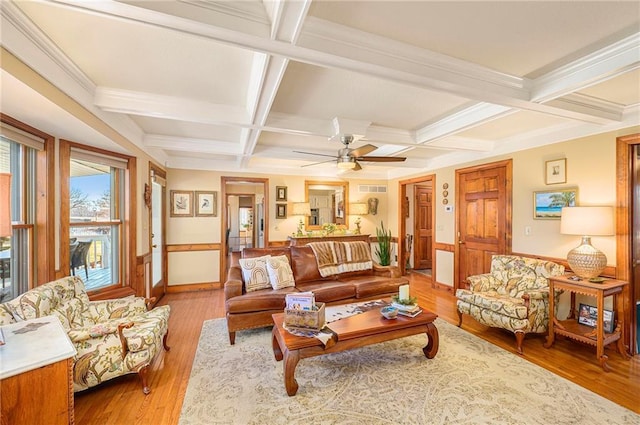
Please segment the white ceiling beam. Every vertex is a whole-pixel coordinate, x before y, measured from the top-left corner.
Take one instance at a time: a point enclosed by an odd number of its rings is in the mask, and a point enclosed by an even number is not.
[[[226,155],[238,155],[242,153],[240,145],[236,142],[232,142],[219,140],[192,138],[188,138],[172,136],[153,134],[146,134],[144,137],[144,146],[149,147],[190,152],[199,152]]]
[[[304,26],[315,30],[304,34],[305,41],[315,38],[318,45],[323,44],[326,50],[296,46],[283,42],[220,27],[215,27],[184,18],[166,15],[116,2],[88,2],[73,0],[57,0],[58,3],[107,15],[204,37],[240,47],[279,56],[314,65],[348,70],[419,87],[446,92],[455,95],[519,109],[529,110],[597,124],[606,124],[612,122],[609,118],[599,116],[596,110],[588,114],[553,107],[530,101],[530,81],[523,78],[505,75],[476,65],[355,30],[344,26],[340,37],[354,34],[346,40],[327,39],[330,32],[341,26],[317,19],[308,19]],[[385,50],[379,45],[373,43],[373,39],[384,42]],[[414,51],[412,55],[399,55],[399,51]]]
[[[504,106],[482,102],[463,109],[457,112],[448,115],[444,118],[416,130],[416,141],[419,143],[429,144],[434,141],[474,127],[490,120],[515,112],[516,110]]]
[[[244,145],[244,155],[241,161],[242,165],[247,165],[255,148],[276,96],[289,61],[287,58],[271,56],[260,62],[253,72],[256,90],[249,90],[254,97],[247,102],[253,109],[250,114],[253,127],[250,131],[243,133],[246,137],[241,139]],[[272,24],[272,36],[279,40],[295,44],[308,11],[310,0],[278,5],[273,9]]]
[[[534,80],[532,86],[532,93],[531,100],[535,102],[545,102],[583,89],[636,69],[640,68],[640,31],[625,38],[554,70]]]
[[[250,120],[245,108],[238,106],[224,105],[201,101],[194,101],[189,99],[103,87],[97,87],[94,96],[94,104],[103,110],[112,112],[194,122],[221,125],[233,125],[250,126]]]

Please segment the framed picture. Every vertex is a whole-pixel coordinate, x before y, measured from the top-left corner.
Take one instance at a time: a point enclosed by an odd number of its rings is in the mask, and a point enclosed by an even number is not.
[[[276,201],[287,201],[287,187],[283,186],[276,186]]]
[[[195,214],[197,216],[202,216],[217,217],[217,192],[201,191],[196,191],[195,194],[196,209]]]
[[[567,188],[565,189],[543,191],[533,191],[533,209],[534,219],[560,219],[562,207],[569,206],[577,206],[578,188]]]
[[[566,175],[566,158],[561,159],[545,161],[545,184],[549,185],[553,184],[557,184],[566,183],[567,180]]]
[[[187,191],[171,190],[170,193],[170,217],[193,217],[194,214],[193,209],[193,191]]]
[[[276,204],[276,219],[286,219],[287,217],[287,204]]]
[[[597,307],[581,303],[579,307],[578,314],[578,323],[588,326],[593,327],[597,326],[598,315],[598,311]],[[612,333],[614,329],[614,312],[609,310],[604,310],[603,323],[603,328],[606,333]]]

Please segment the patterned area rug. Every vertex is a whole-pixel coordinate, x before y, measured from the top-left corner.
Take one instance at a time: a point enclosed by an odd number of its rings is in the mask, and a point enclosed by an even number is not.
[[[300,360],[295,374],[300,388],[294,397],[287,396],[283,380],[283,364],[273,359],[270,328],[239,332],[235,346],[229,346],[225,319],[216,319],[204,323],[181,413],[180,424],[414,424],[640,424],[640,416],[604,398],[524,360],[440,319],[435,322],[440,334],[440,349],[434,360],[425,358],[421,349],[427,342],[423,334],[340,353]]]

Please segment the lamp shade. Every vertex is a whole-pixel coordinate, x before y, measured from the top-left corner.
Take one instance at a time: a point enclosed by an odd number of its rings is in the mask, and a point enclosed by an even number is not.
[[[292,215],[309,216],[311,215],[310,207],[310,203],[306,202],[302,202],[304,203],[293,203],[292,208]]]
[[[11,174],[7,173],[0,173],[0,237],[11,236],[12,232],[11,221]]]
[[[580,207],[566,207],[562,208],[560,234],[599,236],[608,236],[614,234],[614,223],[613,208],[609,206],[584,206]]]
[[[354,215],[364,215],[368,214],[368,205],[365,203],[351,203],[349,207],[349,214]]]

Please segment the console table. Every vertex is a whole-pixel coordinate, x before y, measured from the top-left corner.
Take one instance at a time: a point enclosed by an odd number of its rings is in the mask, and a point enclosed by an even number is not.
[[[74,424],[74,401],[72,375],[73,361],[76,351],[60,322],[54,315],[1,326],[6,344],[0,346],[0,409],[3,424]]]
[[[344,235],[338,235],[316,236],[303,236],[299,237],[295,236],[289,236],[288,238],[290,246],[300,246],[308,244],[310,242],[335,241],[351,242],[352,241],[362,241],[369,242],[369,235],[357,234],[346,234]]]
[[[615,313],[614,320],[618,320],[612,333],[606,333],[603,326],[604,298],[608,296],[613,296],[613,306],[615,312],[616,302],[616,295],[622,292],[624,286],[628,285],[628,282],[612,279],[607,279],[601,283],[595,283],[584,279],[575,281],[572,274],[558,277],[549,277],[549,294],[553,294],[557,290],[565,290],[571,292],[571,311],[567,320],[559,321],[555,316],[555,296],[549,296],[549,332],[544,347],[549,348],[553,345],[556,334],[565,336],[574,340],[591,345],[596,346],[596,355],[604,371],[610,371],[607,361],[608,357],[604,353],[605,346],[617,341],[616,349],[626,360],[631,359],[624,347],[621,334],[622,321]],[[585,325],[579,324],[575,317],[575,294],[582,294],[595,298],[598,313],[595,329]]]

